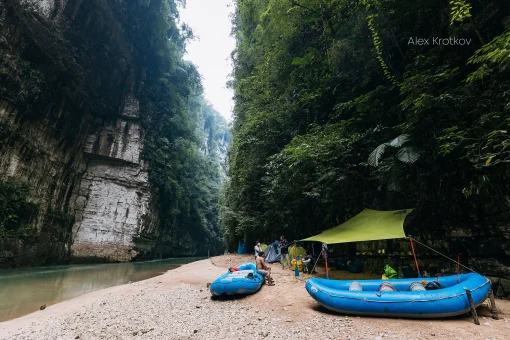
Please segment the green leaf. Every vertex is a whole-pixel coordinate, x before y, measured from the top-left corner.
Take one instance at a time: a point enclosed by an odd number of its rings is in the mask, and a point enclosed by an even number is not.
[[[389,145],[393,147],[398,148],[405,144],[406,142],[410,141],[410,136],[406,134],[404,134],[397,137],[396,138],[389,142]]]
[[[379,161],[386,149],[387,145],[387,143],[382,143],[384,144],[379,145],[376,149],[372,151],[368,158],[368,164],[372,166],[377,167],[379,163]]]
[[[410,146],[404,146],[399,150],[397,154],[397,158],[402,162],[407,164],[411,164],[417,161],[419,157],[419,152],[414,147]]]

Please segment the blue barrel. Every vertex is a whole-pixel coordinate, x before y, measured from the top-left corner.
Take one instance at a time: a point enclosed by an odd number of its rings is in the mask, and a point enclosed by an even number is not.
[[[244,242],[245,241],[240,240],[238,246],[238,254],[246,254],[247,252],[246,246]]]

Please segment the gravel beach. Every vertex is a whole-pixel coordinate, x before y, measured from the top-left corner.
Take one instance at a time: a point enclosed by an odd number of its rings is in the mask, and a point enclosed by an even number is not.
[[[494,320],[482,313],[480,326],[476,326],[469,317],[430,321],[349,317],[329,313],[312,300],[303,287],[308,276],[301,275],[297,280],[289,270],[283,271],[278,264],[272,265],[276,286],[272,287],[265,286],[257,294],[243,298],[223,300],[212,300],[207,284],[226,271],[229,266],[253,260],[252,256],[226,255],[189,264],[152,279],[93,292],[49,307],[43,310],[0,324],[0,339],[224,339],[377,339],[508,339],[510,334],[510,302],[497,300],[502,316],[501,320]]]

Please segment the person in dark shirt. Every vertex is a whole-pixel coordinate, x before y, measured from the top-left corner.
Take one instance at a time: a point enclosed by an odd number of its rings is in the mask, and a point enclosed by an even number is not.
[[[281,255],[281,259],[282,269],[286,268],[285,267],[285,259],[286,259],[289,271],[291,268],[289,257],[288,248],[289,245],[288,242],[283,235],[280,238],[280,243],[278,247],[280,248]]]

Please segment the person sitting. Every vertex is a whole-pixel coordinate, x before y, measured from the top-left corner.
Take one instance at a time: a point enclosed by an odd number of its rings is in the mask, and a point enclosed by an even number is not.
[[[303,265],[303,272],[311,273],[311,272],[313,268],[313,257],[306,252],[305,251],[305,255],[302,261]]]
[[[272,286],[274,286],[274,282],[271,277],[271,269],[265,262],[265,253],[263,252],[258,252],[259,256],[256,259],[256,268],[257,272],[266,278],[267,284],[267,285]]]
[[[261,248],[260,243],[259,241],[256,241],[256,244],[254,248],[255,252],[255,260],[257,257],[259,252],[262,252]]]

